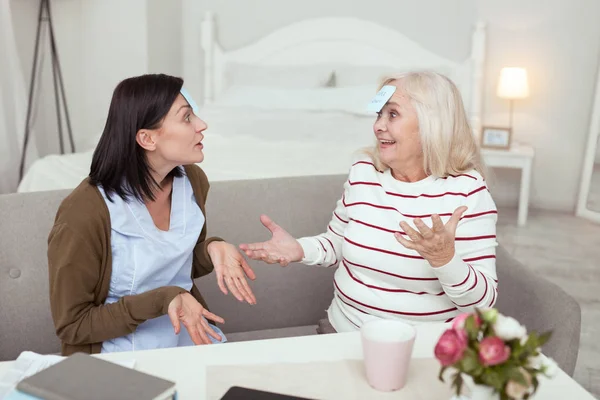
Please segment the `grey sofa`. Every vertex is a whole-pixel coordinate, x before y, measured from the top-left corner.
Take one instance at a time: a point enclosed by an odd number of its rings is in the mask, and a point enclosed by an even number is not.
[[[14,360],[24,349],[46,354],[59,352],[59,343],[55,335],[49,309],[46,254],[48,234],[58,206],[69,191],[50,191],[0,196],[0,360]],[[233,244],[266,240],[269,235],[259,222],[260,213],[266,213],[296,237],[320,233],[326,227],[341,191],[345,176],[318,176],[213,183],[208,197],[207,216],[209,235],[221,236]],[[335,270],[297,265],[285,267],[250,262],[257,275],[256,281],[251,283],[257,298],[257,305],[252,306],[220,293],[213,273],[197,282],[212,311],[227,321],[222,327],[230,341],[252,340],[276,337],[314,334],[317,321],[322,318],[333,296],[331,279]],[[518,319],[530,329],[541,331],[553,329],[555,334],[544,349],[544,353],[554,358],[564,371],[572,375],[576,362],[580,332],[580,309],[576,301],[558,287],[530,271],[500,247],[497,253],[497,264],[499,283],[499,299],[497,305],[501,311]]]

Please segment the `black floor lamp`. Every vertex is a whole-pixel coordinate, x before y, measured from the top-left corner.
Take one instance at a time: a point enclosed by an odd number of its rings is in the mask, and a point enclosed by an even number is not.
[[[36,38],[31,76],[29,90],[28,106],[26,116],[24,138],[20,165],[19,178],[20,182],[23,177],[27,146],[30,138],[31,130],[31,118],[36,79],[38,66],[38,59],[40,51],[40,38],[43,24],[47,23],[49,32],[54,92],[59,137],[60,153],[64,155],[64,144],[61,109],[61,104],[64,109],[65,118],[71,150],[71,152],[75,152],[75,148],[69,116],[66,100],[62,74],[55,40],[50,7],[50,0],[40,0]]]

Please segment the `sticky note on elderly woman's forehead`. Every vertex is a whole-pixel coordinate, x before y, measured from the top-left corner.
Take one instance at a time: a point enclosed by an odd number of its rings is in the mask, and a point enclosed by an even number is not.
[[[396,90],[396,86],[390,85],[384,85],[379,91],[370,102],[367,107],[368,112],[379,112],[383,107],[389,100]]]
[[[198,114],[198,106],[189,93],[186,89],[182,87],[180,91],[180,92],[182,95],[186,100],[191,107],[193,111],[197,116]]]

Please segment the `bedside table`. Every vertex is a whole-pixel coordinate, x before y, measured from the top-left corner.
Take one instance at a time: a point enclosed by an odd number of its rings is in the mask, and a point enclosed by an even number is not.
[[[515,143],[508,150],[481,148],[482,158],[488,167],[501,168],[521,169],[521,178],[519,199],[518,212],[518,225],[521,226],[525,225],[527,218],[529,203],[529,198],[531,181],[532,165],[535,152],[531,146]]]

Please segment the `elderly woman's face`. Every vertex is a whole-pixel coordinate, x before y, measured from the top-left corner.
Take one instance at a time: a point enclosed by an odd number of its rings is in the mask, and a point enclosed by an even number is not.
[[[185,98],[180,94],[176,99],[158,131],[155,139],[156,143],[156,154],[165,161],[177,165],[182,165],[202,162],[204,158],[202,141],[204,137],[202,133],[207,127],[206,123],[192,112],[191,108]]]
[[[422,158],[422,149],[420,140],[419,127],[417,115],[415,110],[407,96],[398,89],[392,96],[378,114],[374,126],[374,132],[377,139],[377,146],[381,161],[392,168],[399,167],[404,167],[412,161],[417,162],[421,162]]]

